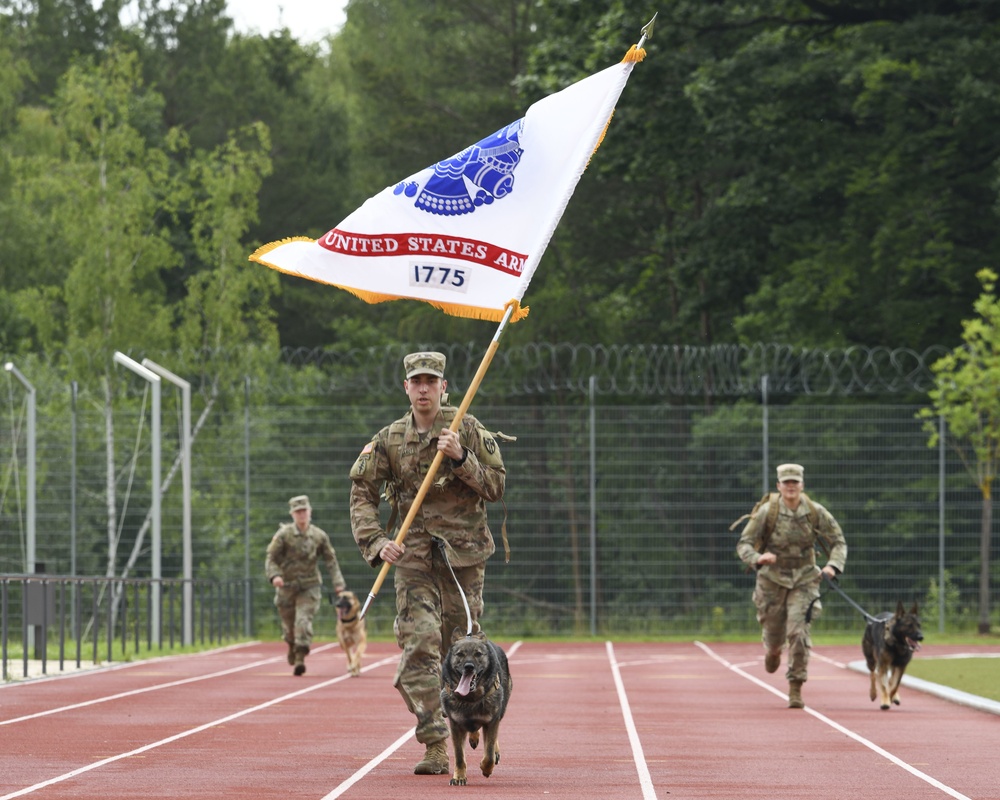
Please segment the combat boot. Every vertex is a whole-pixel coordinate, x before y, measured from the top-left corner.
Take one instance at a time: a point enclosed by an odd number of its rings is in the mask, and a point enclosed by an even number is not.
[[[804,704],[801,693],[802,681],[789,681],[788,706],[790,708],[803,708]]]
[[[449,760],[447,752],[447,739],[442,739],[435,742],[426,744],[426,751],[422,760],[415,765],[414,774],[423,775],[437,775],[449,773]]]
[[[310,648],[307,646],[298,646],[295,648],[294,659],[294,675],[299,676],[303,675],[306,671],[306,667],[304,661],[305,657],[309,652]]]
[[[287,655],[287,661],[289,665],[295,665],[295,647],[294,640],[286,640],[288,646]]]
[[[775,673],[780,666],[781,652],[773,653],[768,652],[765,657],[765,667],[767,673]]]

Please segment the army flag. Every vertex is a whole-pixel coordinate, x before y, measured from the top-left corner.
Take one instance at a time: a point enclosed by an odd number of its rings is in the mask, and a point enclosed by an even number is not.
[[[500,321],[512,304],[511,322],[528,314],[519,304],[537,265],[586,166],[602,138],[634,64],[646,54],[634,45],[622,62],[590,76],[531,105],[523,117],[452,156],[385,188],[319,239],[294,237],[265,245],[252,254],[249,259],[282,272],[342,288],[370,303],[404,298],[424,301],[454,316]]]

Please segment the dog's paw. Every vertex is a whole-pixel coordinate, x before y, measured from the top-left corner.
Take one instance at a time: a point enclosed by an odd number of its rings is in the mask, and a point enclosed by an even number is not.
[[[450,781],[450,785],[455,786],[463,786],[467,785],[467,779],[464,777],[459,777],[456,773],[456,775],[452,777]]]
[[[900,705],[900,700],[897,698],[893,698],[892,700],[892,704],[897,705],[897,706]]]
[[[495,767],[500,761],[500,753],[499,749],[495,749],[492,755],[487,751],[480,763],[480,768],[483,776],[489,778],[491,775]]]
[[[880,705],[881,710],[889,710],[891,706],[887,703],[885,703]]]

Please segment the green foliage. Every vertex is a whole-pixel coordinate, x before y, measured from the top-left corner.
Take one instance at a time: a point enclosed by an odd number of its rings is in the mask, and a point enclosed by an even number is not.
[[[943,585],[934,577],[930,578],[927,593],[921,605],[925,621],[938,616],[943,600],[945,621],[949,629],[955,630],[967,616],[968,610],[960,606],[961,591],[955,583],[950,572],[945,569]]]
[[[949,440],[957,449],[984,498],[990,498],[1000,462],[1000,301],[996,293],[997,274],[984,268],[976,274],[984,290],[973,306],[977,316],[962,323],[964,345],[938,360],[932,367],[937,377],[936,387],[929,392],[931,406],[921,412],[931,447],[937,446],[939,433],[935,418],[943,417],[953,438]]]

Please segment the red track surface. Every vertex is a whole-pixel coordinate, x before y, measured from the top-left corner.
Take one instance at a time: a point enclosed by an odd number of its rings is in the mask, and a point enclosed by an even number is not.
[[[845,669],[842,662],[860,659],[860,647],[816,647],[805,692],[806,710],[787,710],[781,673],[766,675],[759,645],[676,643],[585,644],[581,643],[504,643],[509,654],[515,689],[501,732],[502,761],[488,781],[478,772],[479,751],[467,753],[470,769],[467,787],[449,787],[447,776],[415,776],[411,772],[423,749],[412,737],[413,721],[391,683],[398,651],[389,643],[371,644],[362,677],[349,679],[339,650],[328,644],[309,657],[307,675],[295,679],[285,661],[283,643],[266,643],[0,687],[0,800],[68,798],[306,798],[310,800],[422,799],[449,796],[591,800],[610,798],[784,798],[803,800],[954,798],[1000,800],[999,717],[904,688],[901,706],[884,712],[868,700],[868,677]],[[919,657],[975,649],[925,646]]]

